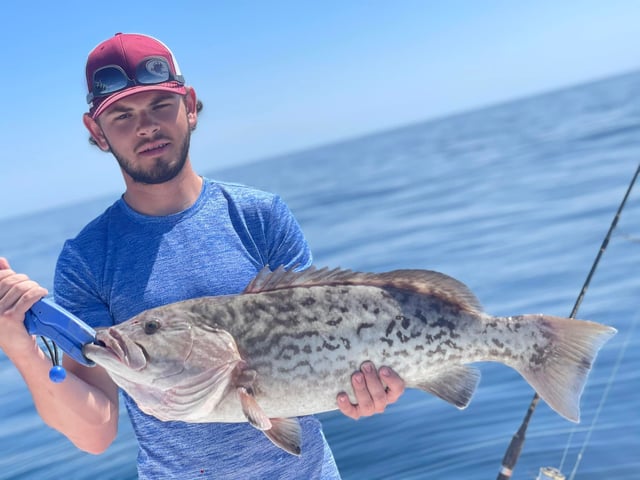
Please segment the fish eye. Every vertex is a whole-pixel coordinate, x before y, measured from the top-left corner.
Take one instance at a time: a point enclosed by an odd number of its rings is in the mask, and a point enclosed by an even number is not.
[[[156,320],[150,320],[144,323],[144,330],[147,335],[151,335],[155,333],[160,327],[160,323]]]

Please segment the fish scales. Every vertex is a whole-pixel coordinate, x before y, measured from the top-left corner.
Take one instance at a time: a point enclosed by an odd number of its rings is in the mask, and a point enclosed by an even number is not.
[[[261,271],[243,294],[220,297],[202,297],[149,310],[118,326],[98,330],[98,339],[105,344],[86,346],[84,354],[107,370],[117,384],[130,393],[141,409],[162,419],[198,422],[251,422],[280,447],[297,454],[300,443],[294,425],[285,419],[337,409],[336,396],[341,390],[352,394],[351,376],[366,359],[397,370],[409,388],[419,388],[464,409],[469,402],[479,380],[479,371],[468,364],[481,361],[498,361],[517,370],[555,411],[576,422],[579,415],[579,398],[597,351],[616,330],[596,323],[544,315],[495,317],[483,312],[475,296],[459,281],[438,272],[414,270],[373,274],[313,268],[303,272]]]
[[[312,397],[315,403],[307,413],[335,409],[335,392],[350,390],[350,376],[365,358],[401,371],[409,387],[411,378],[424,379],[424,369],[434,368],[428,364],[461,357],[458,351],[467,346],[456,346],[456,339],[464,334],[465,325],[480,319],[469,317],[465,323],[459,316],[456,325],[454,316],[437,300],[366,286],[322,287],[298,288],[242,296],[231,299],[226,305],[229,316],[222,321],[210,313],[203,313],[203,318],[216,318],[217,326],[229,331],[235,338],[242,356],[251,368],[257,371],[256,395],[265,411],[276,416],[287,416],[277,395],[262,399],[261,395],[277,390],[295,395]],[[281,406],[273,409],[269,406],[272,397]],[[312,392],[307,382],[310,378],[314,379]],[[438,310],[431,307],[438,302]],[[299,410],[295,404],[288,407]]]

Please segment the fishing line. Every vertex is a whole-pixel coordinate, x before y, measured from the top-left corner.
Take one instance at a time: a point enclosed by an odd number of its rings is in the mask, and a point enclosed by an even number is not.
[[[525,438],[526,431],[531,417],[539,400],[539,396],[536,391],[534,395],[526,414],[521,425],[516,433],[513,437],[503,458],[501,469],[496,480],[506,480],[510,479],[516,463],[519,458]],[[572,310],[570,318],[575,318],[583,299],[602,256],[608,245],[613,232],[616,227],[627,200],[640,172],[640,164],[639,164],[613,219],[608,231],[597,254]]]

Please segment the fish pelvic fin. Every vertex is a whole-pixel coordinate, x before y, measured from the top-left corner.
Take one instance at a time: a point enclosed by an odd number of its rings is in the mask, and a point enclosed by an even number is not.
[[[249,423],[256,428],[263,431],[273,428],[270,420],[253,396],[251,390],[243,386],[241,386],[236,389],[242,408],[243,413]]]
[[[422,390],[432,394],[453,405],[460,409],[466,408],[470,402],[480,380],[480,371],[476,368],[463,365],[454,365],[445,372],[433,379],[417,384],[416,387]]]
[[[600,348],[617,332],[614,328],[593,322],[545,315],[523,315],[522,320],[535,322],[539,325],[543,338],[548,339],[547,344],[534,350],[532,354],[519,365],[513,365],[549,406],[560,415],[576,423],[580,422],[580,399],[590,371]]]
[[[301,452],[301,429],[299,422],[296,418],[269,418],[256,400],[254,396],[252,385],[256,378],[257,374],[253,369],[244,369],[237,375],[236,382],[236,390],[242,409],[243,413],[250,424],[257,429],[262,431],[275,445],[291,454],[298,456]]]
[[[301,451],[301,428],[297,419],[293,418],[289,419],[285,418],[268,418],[251,393],[244,387],[238,387],[237,391],[242,405],[243,412],[249,423],[256,428],[261,431],[278,447],[296,456],[300,455]]]
[[[293,455],[299,456],[301,452],[301,428],[297,418],[272,418],[271,421],[272,427],[269,429],[263,432],[275,445]]]

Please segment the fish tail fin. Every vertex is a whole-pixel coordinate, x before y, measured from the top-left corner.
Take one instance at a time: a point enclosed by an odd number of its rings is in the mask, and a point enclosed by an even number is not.
[[[532,322],[538,326],[543,338],[548,341],[543,345],[536,345],[529,356],[522,359],[519,365],[512,365],[528,382],[551,408],[564,417],[576,423],[580,420],[580,399],[590,371],[599,349],[616,333],[616,329],[593,322],[545,315],[525,315],[520,318],[526,322]]]

